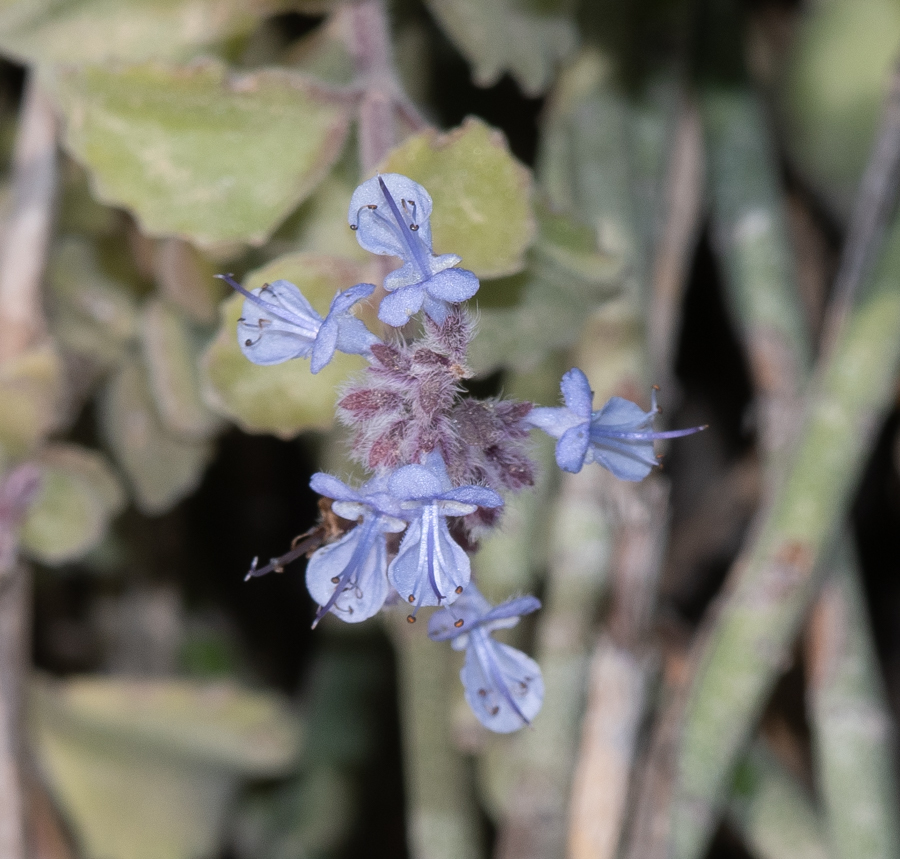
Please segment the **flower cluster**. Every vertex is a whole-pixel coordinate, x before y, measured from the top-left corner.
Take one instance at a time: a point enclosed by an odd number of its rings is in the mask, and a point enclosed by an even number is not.
[[[393,603],[405,602],[413,623],[421,606],[437,606],[428,623],[428,636],[467,652],[461,678],[468,703],[485,727],[505,734],[530,723],[541,708],[544,691],[540,668],[529,656],[490,637],[494,630],[510,627],[541,606],[537,598],[522,595],[493,608],[473,583],[470,558],[480,536],[498,523],[504,495],[533,485],[535,468],[528,451],[530,429],[538,428],[557,438],[556,459],[560,469],[577,473],[585,463],[597,462],[622,480],[641,481],[656,463],[653,440],[687,435],[700,428],[658,433],[650,428],[657,410],[654,393],[649,413],[616,396],[595,412],[588,380],[577,367],[562,379],[563,407],[537,409],[530,403],[498,399],[478,400],[463,394],[463,381],[471,375],[466,362],[474,325],[463,303],[477,292],[480,283],[474,273],[458,267],[459,256],[433,254],[430,221],[432,199],[424,188],[403,175],[383,173],[361,184],[351,198],[348,221],[362,247],[374,253],[399,258],[403,265],[386,276],[377,316],[393,335],[381,339],[351,313],[354,304],[374,294],[374,284],[359,284],[336,295],[326,317],[320,316],[293,284],[280,280],[249,292],[229,275],[220,276],[246,298],[237,332],[242,351],[252,361],[263,366],[308,356],[315,374],[339,351],[365,356],[370,366],[345,386],[337,406],[338,419],[352,431],[352,455],[372,476],[355,489],[328,473],[315,473],[310,486],[321,495],[336,526],[322,528],[307,565],[306,585],[318,607],[313,626],[329,613],[349,623],[364,621]],[[259,569],[254,562],[247,578],[278,569],[307,551],[303,542],[289,554]],[[419,332],[408,334],[409,324],[421,311]]]

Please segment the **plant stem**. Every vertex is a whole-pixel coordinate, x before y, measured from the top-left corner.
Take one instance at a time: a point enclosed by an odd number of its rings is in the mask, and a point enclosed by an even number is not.
[[[27,79],[13,158],[12,210],[6,224],[0,248],[0,332],[0,363],[25,351],[45,334],[41,286],[52,222],[56,183],[56,116],[52,105],[32,72]]]
[[[26,674],[29,663],[30,589],[30,575],[27,567],[17,562],[16,532],[19,524],[36,495],[39,487],[39,473],[35,466],[26,463],[8,473],[0,485],[0,854],[6,859],[24,859],[28,856],[26,833],[26,803],[24,797],[24,774],[25,746],[23,716]]]
[[[388,620],[398,655],[401,715],[407,800],[407,839],[411,859],[476,859],[483,854],[479,835],[473,793],[465,760],[453,743],[451,703],[457,684],[456,673],[444,647],[428,639],[418,624],[409,624],[402,612],[393,612]]]
[[[823,798],[832,859],[854,859],[860,855],[872,859],[886,859],[900,855],[900,836],[897,821],[898,796],[893,767],[893,723],[886,702],[870,632],[855,561],[845,536],[814,611],[806,640],[808,675],[808,702],[812,717],[813,750]]]
[[[859,305],[812,384],[798,444],[784,462],[783,477],[752,538],[738,560],[716,615],[715,625],[697,652],[698,671],[693,682],[679,755],[673,854],[681,859],[698,856],[706,842],[716,810],[749,729],[788,656],[790,645],[819,582],[815,571],[845,511],[873,437],[892,399],[900,358],[900,289],[895,274],[900,262],[900,219],[894,220],[881,261]]]
[[[729,815],[741,828],[754,855],[761,859],[831,859],[822,834],[821,820],[805,791],[761,744],[757,744],[741,764],[728,807]],[[871,855],[860,852],[853,855]]]

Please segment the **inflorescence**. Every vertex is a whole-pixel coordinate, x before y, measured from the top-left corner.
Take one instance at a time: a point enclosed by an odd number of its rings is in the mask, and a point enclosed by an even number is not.
[[[470,555],[481,536],[498,524],[504,493],[517,492],[534,484],[535,466],[529,455],[529,430],[536,427],[557,439],[556,464],[572,473],[595,461],[624,481],[641,481],[657,463],[653,440],[685,436],[702,428],[655,433],[651,424],[658,411],[654,391],[649,412],[617,396],[595,411],[586,374],[574,367],[561,380],[564,407],[538,409],[530,403],[500,399],[478,400],[464,394],[462,382],[472,375],[465,362],[475,326],[463,303],[477,292],[480,283],[455,254],[433,255],[430,222],[432,199],[422,186],[399,174],[381,174],[361,184],[351,198],[348,220],[361,246],[372,253],[399,258],[404,265],[387,275],[377,317],[388,327],[400,330],[421,312],[421,333],[412,338],[399,331],[386,343],[350,312],[355,304],[374,295],[374,284],[359,284],[337,294],[324,320],[294,285],[282,279],[249,292],[229,275],[220,276],[246,298],[237,331],[240,347],[250,361],[264,366],[308,356],[315,374],[339,351],[365,356],[370,366],[346,384],[337,405],[337,416],[352,432],[352,456],[373,476],[356,488],[327,473],[314,474],[310,485],[322,498],[323,524],[298,540],[290,553],[259,569],[255,559],[247,578],[262,575],[308,553],[306,584],[318,606],[313,627],[329,612],[349,624],[364,621],[395,602],[407,603],[411,623],[422,605],[440,607],[429,619],[428,636],[467,653],[461,677],[467,700],[478,719],[489,729],[506,734],[529,724],[540,709],[544,693],[540,667],[525,653],[491,638],[491,631],[516,625],[520,617],[541,608],[535,596],[521,596],[492,607],[472,581]]]

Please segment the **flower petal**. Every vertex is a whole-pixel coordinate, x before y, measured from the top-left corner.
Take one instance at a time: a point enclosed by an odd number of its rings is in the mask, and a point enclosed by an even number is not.
[[[487,611],[481,619],[485,624],[501,620],[520,617],[541,609],[541,602],[535,596],[527,595],[509,600]]]
[[[596,427],[624,431],[637,431],[647,427],[656,415],[656,411],[646,412],[636,404],[621,397],[612,397],[591,418],[592,429]]]
[[[584,422],[584,419],[576,415],[567,408],[561,407],[554,408],[548,407],[534,407],[522,421],[526,424],[541,429],[552,437],[559,438],[564,432],[572,427]]]
[[[436,497],[446,501],[452,501],[464,504],[490,508],[500,507],[504,503],[502,497],[494,491],[485,487],[473,485],[455,488],[442,493]]]
[[[430,469],[422,465],[408,465],[397,469],[391,476],[388,483],[389,491],[396,499],[405,501],[418,500],[429,500],[440,495],[445,488],[438,476]]]
[[[337,293],[333,299],[330,307],[329,314],[345,313],[355,304],[371,295],[376,288],[374,284],[366,283],[360,283],[346,289]]]
[[[316,374],[331,361],[337,348],[339,333],[339,317],[330,313],[320,328],[312,348],[310,370],[312,374]]]
[[[414,606],[448,604],[453,603],[471,579],[471,569],[468,554],[451,538],[444,518],[431,504],[422,508],[420,515],[411,522],[403,538],[396,558],[391,562],[388,572],[390,582],[405,600]]]
[[[377,254],[397,256],[406,259],[410,256],[407,239],[392,216],[381,186],[383,181],[404,219],[406,231],[411,223],[417,225],[417,230],[411,232],[411,238],[422,243],[430,256],[431,248],[430,216],[432,209],[432,199],[422,186],[405,176],[398,174],[389,173],[373,177],[360,185],[351,197],[348,213],[348,220],[351,226],[356,228],[358,242],[365,249]]]
[[[242,315],[237,327],[238,342],[243,353],[253,363],[266,366],[309,355],[313,347],[313,342],[323,322],[322,318],[313,308],[295,285],[285,280],[280,280],[248,292],[227,275],[226,281],[246,297],[242,307]]]
[[[431,298],[456,303],[464,301],[475,295],[479,288],[479,279],[470,271],[458,268],[448,268],[435,274],[423,283]]]
[[[356,623],[365,620],[377,613],[384,604],[390,591],[387,575],[387,564],[385,540],[375,521],[367,521],[353,529],[336,542],[323,547],[315,552],[307,565],[306,582],[310,595],[321,606],[318,618],[329,610],[347,623]]]
[[[583,419],[589,419],[591,416],[593,396],[587,377],[578,367],[570,369],[562,378],[560,385],[566,407]]]
[[[544,695],[544,685],[540,669],[536,662],[522,652],[493,640],[481,630],[471,633],[465,662],[460,676],[464,687],[466,699],[479,721],[491,730],[500,733],[510,733],[530,724],[541,708]]]
[[[429,619],[428,634],[433,641],[440,641],[453,639],[467,635],[469,631],[475,627],[483,616],[490,610],[491,606],[471,581],[450,609],[443,608],[433,613]]]
[[[659,462],[655,459],[653,440],[628,441],[617,439],[605,439],[600,441],[592,440],[591,447],[591,458],[613,473],[619,479],[632,482],[638,482],[644,479]]]
[[[572,473],[576,473],[580,471],[584,464],[590,440],[587,420],[577,425],[572,427],[564,432],[557,443],[555,451],[555,458],[560,469]]]
[[[420,284],[414,284],[399,289],[386,295],[382,300],[379,309],[378,318],[383,322],[394,327],[401,327],[406,324],[411,316],[418,312],[421,308],[426,296],[424,287]]]
[[[352,488],[334,476],[323,472],[319,472],[312,475],[309,486],[319,495],[339,501],[365,503],[365,499],[359,491]]]

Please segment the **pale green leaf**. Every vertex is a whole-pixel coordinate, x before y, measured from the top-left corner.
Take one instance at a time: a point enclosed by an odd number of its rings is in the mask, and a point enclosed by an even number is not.
[[[831,0],[813,4],[800,19],[782,92],[787,142],[803,173],[821,189],[838,214],[848,216],[860,177],[867,162],[889,76],[900,48],[900,5],[894,0]]]
[[[86,63],[110,60],[137,61],[153,59],[186,59],[228,38],[249,31],[270,4],[254,0],[18,0],[0,7],[0,51],[23,63]]]
[[[129,361],[109,381],[100,402],[100,419],[103,432],[109,446],[132,486],[137,506],[146,513],[154,514],[163,512],[194,490],[200,482],[203,471],[214,451],[208,442],[180,437],[165,428],[155,410],[144,367],[136,361]]]
[[[527,372],[539,366],[551,351],[571,347],[577,342],[585,321],[597,307],[620,292],[623,269],[622,262],[598,250],[594,231],[561,215],[541,210],[539,237],[530,254],[529,266],[526,271],[510,277],[483,283],[476,298],[480,311],[478,333],[471,348],[470,363],[477,372],[484,373],[504,366]]]
[[[162,301],[152,299],[142,310],[140,327],[142,348],[150,389],[160,418],[167,429],[176,434],[197,439],[209,438],[221,426],[221,419],[206,406],[201,397],[198,370],[200,344],[196,333],[192,331],[184,315]]]
[[[126,500],[122,487],[106,460],[99,452],[69,444],[53,444],[43,449],[36,460],[41,472],[41,485],[37,499],[28,512],[21,529],[21,545],[28,554],[45,563],[56,565],[79,558],[100,542],[112,517],[122,509]]]
[[[53,298],[50,316],[51,330],[65,349],[90,358],[101,367],[113,366],[122,359],[129,343],[135,338],[137,331],[137,308],[135,300],[126,286],[107,276],[101,267],[95,244],[85,238],[67,237],[53,247],[49,258],[46,278]]]
[[[229,804],[241,776],[268,777],[282,775],[294,766],[299,746],[299,724],[282,699],[272,694],[246,691],[232,684],[165,680],[127,680],[119,678],[86,678],[63,683],[39,682],[32,697],[32,722],[38,757],[86,855],[92,859],[195,859],[217,853]]]
[[[221,329],[202,360],[208,401],[222,414],[231,418],[246,431],[271,433],[288,439],[307,429],[327,429],[332,425],[338,385],[345,380],[349,372],[364,365],[362,358],[337,353],[333,361],[315,376],[310,373],[308,359],[297,359],[271,366],[259,366],[252,363],[240,352],[236,328],[244,300],[240,295],[236,294],[221,304]],[[364,269],[344,259],[309,253],[300,253],[279,258],[249,275],[243,284],[250,290],[277,279],[284,279],[296,284],[317,310],[324,316],[335,293],[360,281]]]
[[[573,52],[577,44],[577,31],[570,3],[553,0],[544,3],[533,0],[426,0],[427,5],[445,31],[472,65],[475,82],[481,86],[491,86],[508,70],[526,93],[534,95],[542,93],[552,81],[554,72],[559,63]]]
[[[497,277],[521,271],[525,263],[525,252],[534,239],[535,223],[531,208],[532,181],[530,172],[511,155],[503,135],[476,118],[469,118],[457,129],[445,135],[431,130],[415,135],[391,152],[382,166],[382,172],[397,172],[408,176],[424,186],[433,199],[434,207],[431,220],[435,253],[457,253],[463,258],[462,265],[481,277]]]
[[[191,319],[201,323],[212,323],[216,320],[217,308],[223,294],[223,284],[214,277],[216,270],[192,245],[179,239],[163,239],[157,246],[154,261],[155,277],[161,293],[171,303],[183,310]]]
[[[0,444],[7,455],[18,456],[24,455],[38,443],[57,423],[63,387],[63,364],[52,342],[46,341],[23,353],[0,364]]]
[[[91,170],[95,190],[104,201],[132,209],[145,232],[151,235],[178,235],[202,246],[243,242],[262,244],[276,227],[318,185],[340,153],[349,123],[345,104],[331,100],[294,72],[271,69],[231,78],[220,63],[207,61],[185,66],[146,65],[118,68],[92,66],[62,71],[56,76],[56,92],[67,121],[66,142],[75,157]]]

